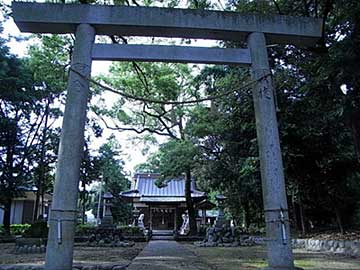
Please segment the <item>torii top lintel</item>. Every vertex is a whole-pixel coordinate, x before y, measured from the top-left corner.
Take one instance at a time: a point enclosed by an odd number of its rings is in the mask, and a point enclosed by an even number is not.
[[[99,5],[67,4],[35,3],[25,2],[13,2],[12,6],[14,20],[21,31],[35,33],[51,33],[55,34],[74,33],[77,25],[83,23],[91,24],[96,29],[96,34],[102,35],[144,36],[167,37],[196,38],[223,40],[245,41],[248,34],[252,32],[263,32],[266,36],[267,43],[290,44],[305,46],[314,45],[322,34],[322,23],[320,19],[300,17],[260,15],[245,15],[233,12],[227,12],[185,9],[114,6]]]

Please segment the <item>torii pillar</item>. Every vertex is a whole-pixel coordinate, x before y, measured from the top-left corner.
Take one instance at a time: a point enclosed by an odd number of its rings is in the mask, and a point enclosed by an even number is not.
[[[81,161],[83,153],[84,139],[84,130],[86,118],[87,104],[89,97],[89,81],[72,71],[71,70],[68,80],[67,96],[60,141],[52,207],[50,217],[45,268],[47,270],[65,270],[72,269],[75,224],[77,217],[77,207],[78,189]],[[79,24],[76,29],[76,38],[70,67],[86,77],[90,77],[91,71],[92,54],[91,54],[95,36],[95,31],[93,27],[87,24]]]
[[[294,267],[290,236],[290,230],[283,167],[274,99],[274,93],[268,59],[265,36],[264,34],[255,32],[249,35],[247,41],[251,56],[252,63],[251,68],[251,76],[255,83],[253,90],[253,98],[255,113],[258,145],[259,151],[262,186],[267,238],[266,237],[267,246],[269,270],[293,269]]]

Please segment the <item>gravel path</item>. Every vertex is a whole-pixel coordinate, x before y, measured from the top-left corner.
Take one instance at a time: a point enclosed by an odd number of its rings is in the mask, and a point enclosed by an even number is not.
[[[181,269],[194,270],[211,270],[212,268],[207,264],[203,261],[198,258],[192,251],[174,241],[169,241],[159,240],[157,241],[150,241],[144,249],[133,261],[127,269],[130,270],[177,270]]]

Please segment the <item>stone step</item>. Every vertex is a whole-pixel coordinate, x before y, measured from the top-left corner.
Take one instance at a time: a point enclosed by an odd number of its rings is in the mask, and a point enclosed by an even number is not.
[[[153,230],[152,233],[153,236],[173,236],[173,231],[171,230]]]
[[[153,235],[151,238],[151,240],[156,240],[154,241],[159,240],[164,240],[169,241],[174,240],[174,238],[171,234],[171,236],[157,235]]]

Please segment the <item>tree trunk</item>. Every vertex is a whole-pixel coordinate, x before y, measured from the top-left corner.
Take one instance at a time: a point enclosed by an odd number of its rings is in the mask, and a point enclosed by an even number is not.
[[[35,202],[34,213],[33,217],[33,221],[36,221],[38,218],[39,213],[38,212],[39,207],[40,203],[40,191],[41,193],[39,186],[40,186],[38,181],[37,188]]]
[[[300,229],[297,213],[297,209],[296,205],[295,198],[294,194],[292,194],[291,203],[292,201],[292,208],[293,216],[295,227],[296,229],[300,231],[301,227]]]
[[[44,200],[45,194],[44,189],[42,189],[41,196],[41,203],[42,201],[41,207],[41,211],[40,213],[44,219],[45,209]]]
[[[335,211],[337,223],[339,227],[340,233],[343,234],[345,233],[343,232],[345,232],[343,227],[341,215],[340,210],[338,207],[335,207]]]
[[[80,195],[81,195],[82,211],[82,224],[85,224],[85,219],[86,203],[86,183],[84,179],[82,182],[83,191],[82,189],[82,191]]]
[[[193,203],[191,196],[191,173],[190,169],[187,169],[185,176],[185,193],[187,209],[188,210],[189,222],[190,231],[189,233],[190,235],[194,235],[197,234],[197,230],[196,219],[195,211]]]
[[[300,219],[302,231],[302,234],[306,234],[305,218],[303,206],[301,200],[299,203],[299,209]]]
[[[86,214],[85,216],[86,208],[85,200],[86,202],[85,198],[85,194],[84,197],[82,208],[82,224],[85,224],[85,218]]]
[[[250,216],[250,209],[248,201],[247,201],[243,203],[244,219],[244,224],[246,229],[248,229],[251,223]]]
[[[356,151],[358,160],[360,163],[360,115],[360,111],[356,111],[351,114],[350,121],[353,138]]]
[[[10,227],[11,207],[11,199],[6,199],[4,203],[4,209],[3,222],[4,230],[6,234],[10,234]]]
[[[46,104],[45,113],[44,111],[45,116],[44,127],[42,132],[41,145],[41,153],[39,165],[39,173],[37,185],[36,199],[35,204],[35,208],[33,220],[34,221],[38,219],[39,213],[40,196],[44,193],[43,188],[45,180],[45,163],[46,145],[48,124],[49,110],[50,100],[48,99]],[[42,199],[42,210],[43,208],[43,201]],[[42,211],[41,215],[43,215],[43,209]]]

